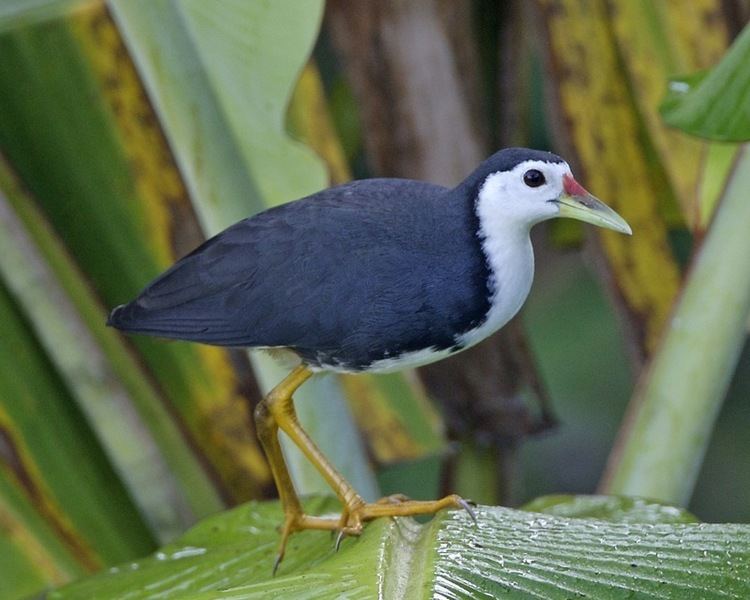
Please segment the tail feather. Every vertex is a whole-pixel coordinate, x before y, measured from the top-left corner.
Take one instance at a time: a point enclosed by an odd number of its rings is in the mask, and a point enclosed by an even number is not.
[[[234,346],[241,346],[249,344],[245,332],[240,332],[224,319],[209,318],[198,313],[176,315],[173,311],[154,311],[143,308],[137,300],[131,303],[117,306],[111,312],[107,321],[107,325],[127,333],[136,333],[147,334],[170,339],[197,341],[210,344]]]

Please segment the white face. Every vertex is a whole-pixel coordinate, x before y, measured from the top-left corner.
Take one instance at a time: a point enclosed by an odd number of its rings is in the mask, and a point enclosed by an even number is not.
[[[563,176],[571,172],[567,162],[551,163],[535,160],[529,160],[521,163],[509,172],[497,172],[488,176],[480,189],[477,208],[478,214],[484,225],[504,223],[527,230],[536,223],[557,216],[559,212],[559,205],[554,202],[564,191]]]

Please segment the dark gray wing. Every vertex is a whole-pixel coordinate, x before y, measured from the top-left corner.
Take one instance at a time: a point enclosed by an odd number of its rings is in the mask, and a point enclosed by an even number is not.
[[[451,345],[456,334],[483,317],[487,308],[484,262],[475,233],[472,210],[463,203],[449,202],[447,189],[409,180],[363,180],[328,190],[264,212],[238,223],[206,242],[150,284],[135,301],[114,309],[109,323],[123,330],[229,346],[291,347],[313,364],[365,365],[384,356],[432,345],[435,339],[444,347]]]

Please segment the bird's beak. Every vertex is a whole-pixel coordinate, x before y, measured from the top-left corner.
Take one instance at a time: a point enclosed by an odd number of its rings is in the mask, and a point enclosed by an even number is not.
[[[626,234],[631,235],[632,231],[627,222],[618,214],[586,190],[571,176],[567,174],[563,176],[564,191],[556,201],[559,206],[559,216],[572,218]]]

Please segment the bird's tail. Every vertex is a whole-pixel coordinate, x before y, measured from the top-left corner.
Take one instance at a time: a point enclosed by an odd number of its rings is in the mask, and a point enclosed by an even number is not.
[[[212,314],[210,310],[201,310],[200,306],[184,308],[180,311],[153,309],[142,306],[139,298],[129,303],[117,306],[111,311],[106,324],[126,333],[143,334],[169,339],[201,342],[206,344],[232,347],[253,345],[254,340],[250,339],[246,332],[237,329],[230,320],[206,316]]]
[[[116,307],[112,310],[106,322],[107,326],[113,327],[121,331],[129,333],[140,333],[170,337],[169,332],[174,330],[174,324],[169,322],[173,319],[160,317],[153,312],[143,309],[136,300],[127,304],[123,304]]]

